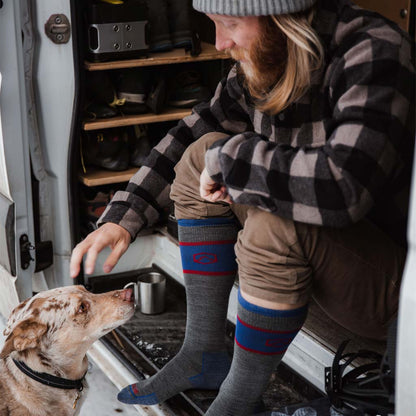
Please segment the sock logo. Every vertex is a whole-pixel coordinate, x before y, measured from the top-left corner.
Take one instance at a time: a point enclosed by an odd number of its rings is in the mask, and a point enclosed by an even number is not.
[[[193,255],[193,261],[196,263],[206,265],[211,264],[219,262],[218,261],[217,255],[215,253],[211,253],[201,252],[202,253],[197,253]]]
[[[265,343],[266,346],[269,347],[288,347],[292,339],[277,338],[275,339],[267,339]]]
[[[132,384],[132,390],[133,392],[136,396],[139,395],[140,392],[139,391],[136,384]]]

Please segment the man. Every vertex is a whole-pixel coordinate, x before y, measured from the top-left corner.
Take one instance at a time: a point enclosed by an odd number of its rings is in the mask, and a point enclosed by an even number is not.
[[[266,2],[251,0],[193,0],[194,8],[207,14],[216,24],[216,49],[227,50],[238,62],[220,84],[211,102],[199,105],[154,148],[145,166],[132,178],[125,191],[117,193],[100,220],[103,225],[75,248],[71,263],[71,276],[77,276],[82,256],[86,253],[86,273],[92,272],[98,252],[109,245],[113,249],[103,268],[110,272],[139,230],[157,221],[161,208],[174,200],[187,296],[187,327],[183,346],[178,355],[155,376],[127,387],[120,392],[118,399],[126,403],[156,404],[188,388],[220,388],[218,395],[206,414],[210,416],[244,416],[253,414],[272,373],[306,318],[308,302],[311,296],[337,322],[358,334],[376,339],[385,337],[387,327],[397,310],[400,281],[405,257],[405,241],[407,194],[414,139],[414,71],[409,40],[396,26],[373,13],[360,10],[347,0],[273,0]],[[238,273],[240,290],[234,352],[230,366],[224,342],[224,326],[230,290]]]

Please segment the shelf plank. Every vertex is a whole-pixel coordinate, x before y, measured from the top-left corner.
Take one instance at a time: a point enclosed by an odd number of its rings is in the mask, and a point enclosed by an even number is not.
[[[149,57],[138,59],[129,59],[116,61],[100,62],[95,62],[85,61],[84,63],[87,70],[92,71],[107,70],[149,66],[173,64],[177,63],[205,61],[223,59],[230,59],[230,56],[224,52],[220,52],[216,50],[214,45],[202,42],[200,55],[194,57],[183,48],[161,53],[149,53]]]
[[[129,181],[132,176],[138,171],[139,167],[132,167],[127,170],[123,171],[115,171],[101,170],[93,168],[88,167],[87,172],[80,172],[78,176],[80,182],[89,187],[119,183]]]
[[[167,121],[179,120],[191,114],[191,109],[169,109],[159,114],[149,113],[134,115],[126,115],[114,117],[106,119],[98,119],[91,121],[83,121],[83,130],[88,131],[109,128],[127,126],[138,124],[142,124],[157,123]]]

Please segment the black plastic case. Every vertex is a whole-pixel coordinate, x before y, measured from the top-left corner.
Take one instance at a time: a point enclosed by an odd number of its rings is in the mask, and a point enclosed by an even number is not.
[[[113,4],[102,2],[96,2],[89,5],[87,11],[86,22],[87,56],[91,61],[98,62],[112,60],[141,58],[147,56],[148,46],[148,15],[146,2],[142,0],[129,0],[121,4]]]

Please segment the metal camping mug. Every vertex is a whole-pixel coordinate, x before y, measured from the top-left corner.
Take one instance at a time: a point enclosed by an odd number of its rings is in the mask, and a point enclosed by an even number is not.
[[[163,312],[165,307],[165,299],[166,277],[157,272],[147,272],[139,275],[136,282],[131,282],[125,285],[124,288],[132,286],[134,287],[134,291],[135,307],[139,306],[141,313],[146,314],[157,314]]]

